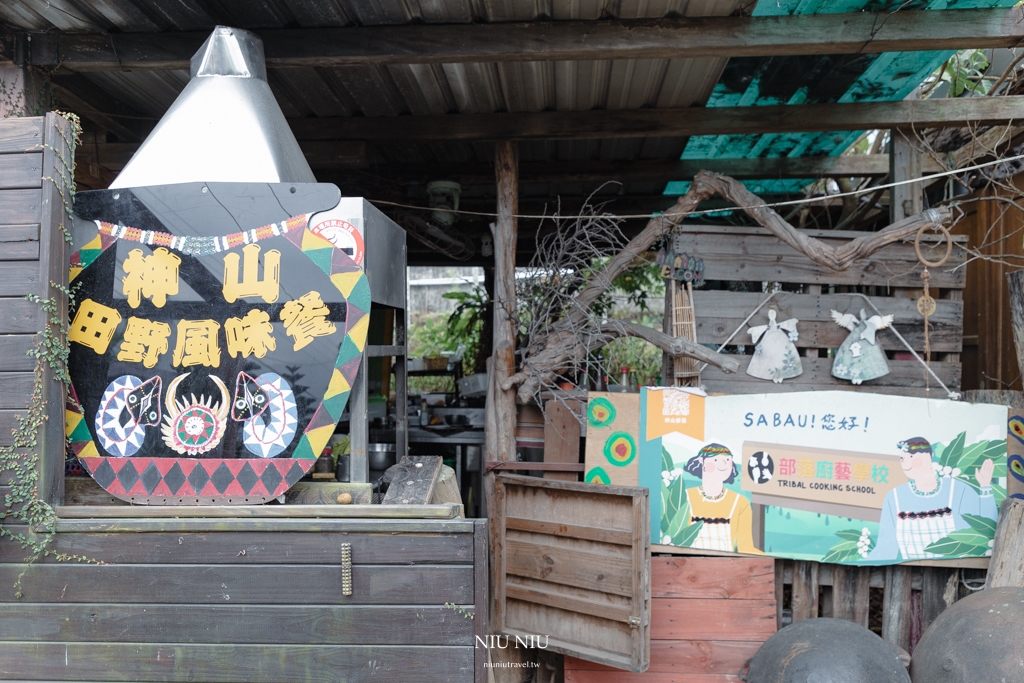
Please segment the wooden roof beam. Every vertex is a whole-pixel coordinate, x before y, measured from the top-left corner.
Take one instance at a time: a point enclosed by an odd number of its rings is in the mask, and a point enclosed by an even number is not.
[[[411,142],[433,140],[566,140],[664,137],[687,137],[695,135],[733,135],[851,131],[901,127],[917,129],[992,124],[1024,119],[1024,96],[980,97],[876,102],[670,109],[606,110],[384,117],[334,117],[295,119],[288,121],[299,140],[334,140],[341,139],[392,142]]]
[[[591,182],[613,181],[634,182],[661,182],[690,179],[701,170],[709,170],[740,179],[882,177],[889,173],[889,156],[884,154],[818,157],[740,158],[625,161],[520,162],[520,177],[522,183]],[[365,143],[357,141],[302,141],[301,146],[311,167],[325,181],[332,181],[337,174],[331,171],[346,171],[345,175],[336,179],[346,182],[360,182],[361,176],[352,170],[364,170],[369,176],[407,183],[425,183],[442,178],[456,180],[466,185],[494,185],[494,170],[490,164],[367,164]],[[78,153],[79,160],[113,171],[121,170],[140,145],[131,143],[100,143],[83,146]],[[925,157],[923,173],[935,173],[945,170],[935,160]]]
[[[716,57],[876,53],[885,52],[1015,47],[1024,41],[1024,22],[1018,9],[967,9],[756,17],[707,17],[671,19],[386,26],[261,30],[268,68],[329,67],[406,64]],[[189,59],[209,34],[205,32],[113,34],[33,34],[30,62],[38,66],[61,66],[74,71],[188,69]]]
[[[739,158],[624,161],[520,162],[520,183],[557,183],[618,181],[627,182],[661,182],[690,179],[703,169],[745,180],[859,177],[883,177],[889,174],[889,157],[885,154],[811,157]],[[444,178],[456,180],[466,185],[477,184],[484,185],[493,184],[493,169],[487,164],[466,164],[384,165],[370,166],[367,171],[371,176],[412,183],[424,183]],[[923,160],[922,172],[926,174],[938,173],[946,169],[930,157]]]

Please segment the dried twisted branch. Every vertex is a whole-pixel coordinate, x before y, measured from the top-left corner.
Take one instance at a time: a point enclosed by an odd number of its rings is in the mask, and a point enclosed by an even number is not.
[[[930,209],[835,248],[796,229],[737,180],[703,170],[696,176],[688,191],[665,214],[653,217],[638,235],[623,246],[618,218],[591,208],[572,218],[553,217],[557,229],[548,236],[538,239],[538,249],[528,274],[520,283],[518,298],[527,305],[518,318],[529,339],[520,371],[502,383],[503,391],[518,387],[518,399],[525,403],[554,387],[561,373],[585,371],[592,353],[613,339],[624,336],[639,337],[657,346],[671,356],[691,356],[732,374],[740,366],[735,358],[717,353],[695,343],[637,324],[602,320],[593,310],[615,279],[655,243],[707,199],[717,194],[729,199],[779,239],[818,264],[837,271],[848,270],[856,260],[865,258],[890,244],[913,236],[923,227],[935,227],[952,221],[950,208]],[[618,247],[617,253],[600,269],[591,273],[592,263]]]

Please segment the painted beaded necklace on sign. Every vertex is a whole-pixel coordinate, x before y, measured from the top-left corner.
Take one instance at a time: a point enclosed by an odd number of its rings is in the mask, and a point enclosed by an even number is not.
[[[141,243],[145,245],[165,247],[192,256],[203,256],[210,255],[248,244],[252,244],[265,239],[286,234],[291,231],[305,227],[311,214],[301,214],[281,221],[249,230],[241,231],[221,236],[176,236],[169,233],[143,229],[97,221],[95,221],[101,233],[119,240]]]

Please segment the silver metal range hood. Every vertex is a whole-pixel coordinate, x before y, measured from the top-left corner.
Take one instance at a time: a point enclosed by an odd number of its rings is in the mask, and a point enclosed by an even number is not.
[[[249,31],[218,26],[191,60],[191,80],[110,187],[121,188],[196,182],[317,182],[267,82],[263,45],[260,39]]]

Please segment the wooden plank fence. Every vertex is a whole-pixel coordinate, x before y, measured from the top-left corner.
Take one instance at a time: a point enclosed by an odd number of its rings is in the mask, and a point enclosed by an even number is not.
[[[775,561],[775,573],[777,604],[777,625],[781,628],[794,622],[817,617],[831,617],[853,621],[876,632],[886,640],[911,654],[924,630],[950,605],[984,585],[986,559],[973,561],[974,567],[924,566],[857,567],[780,559]]]

